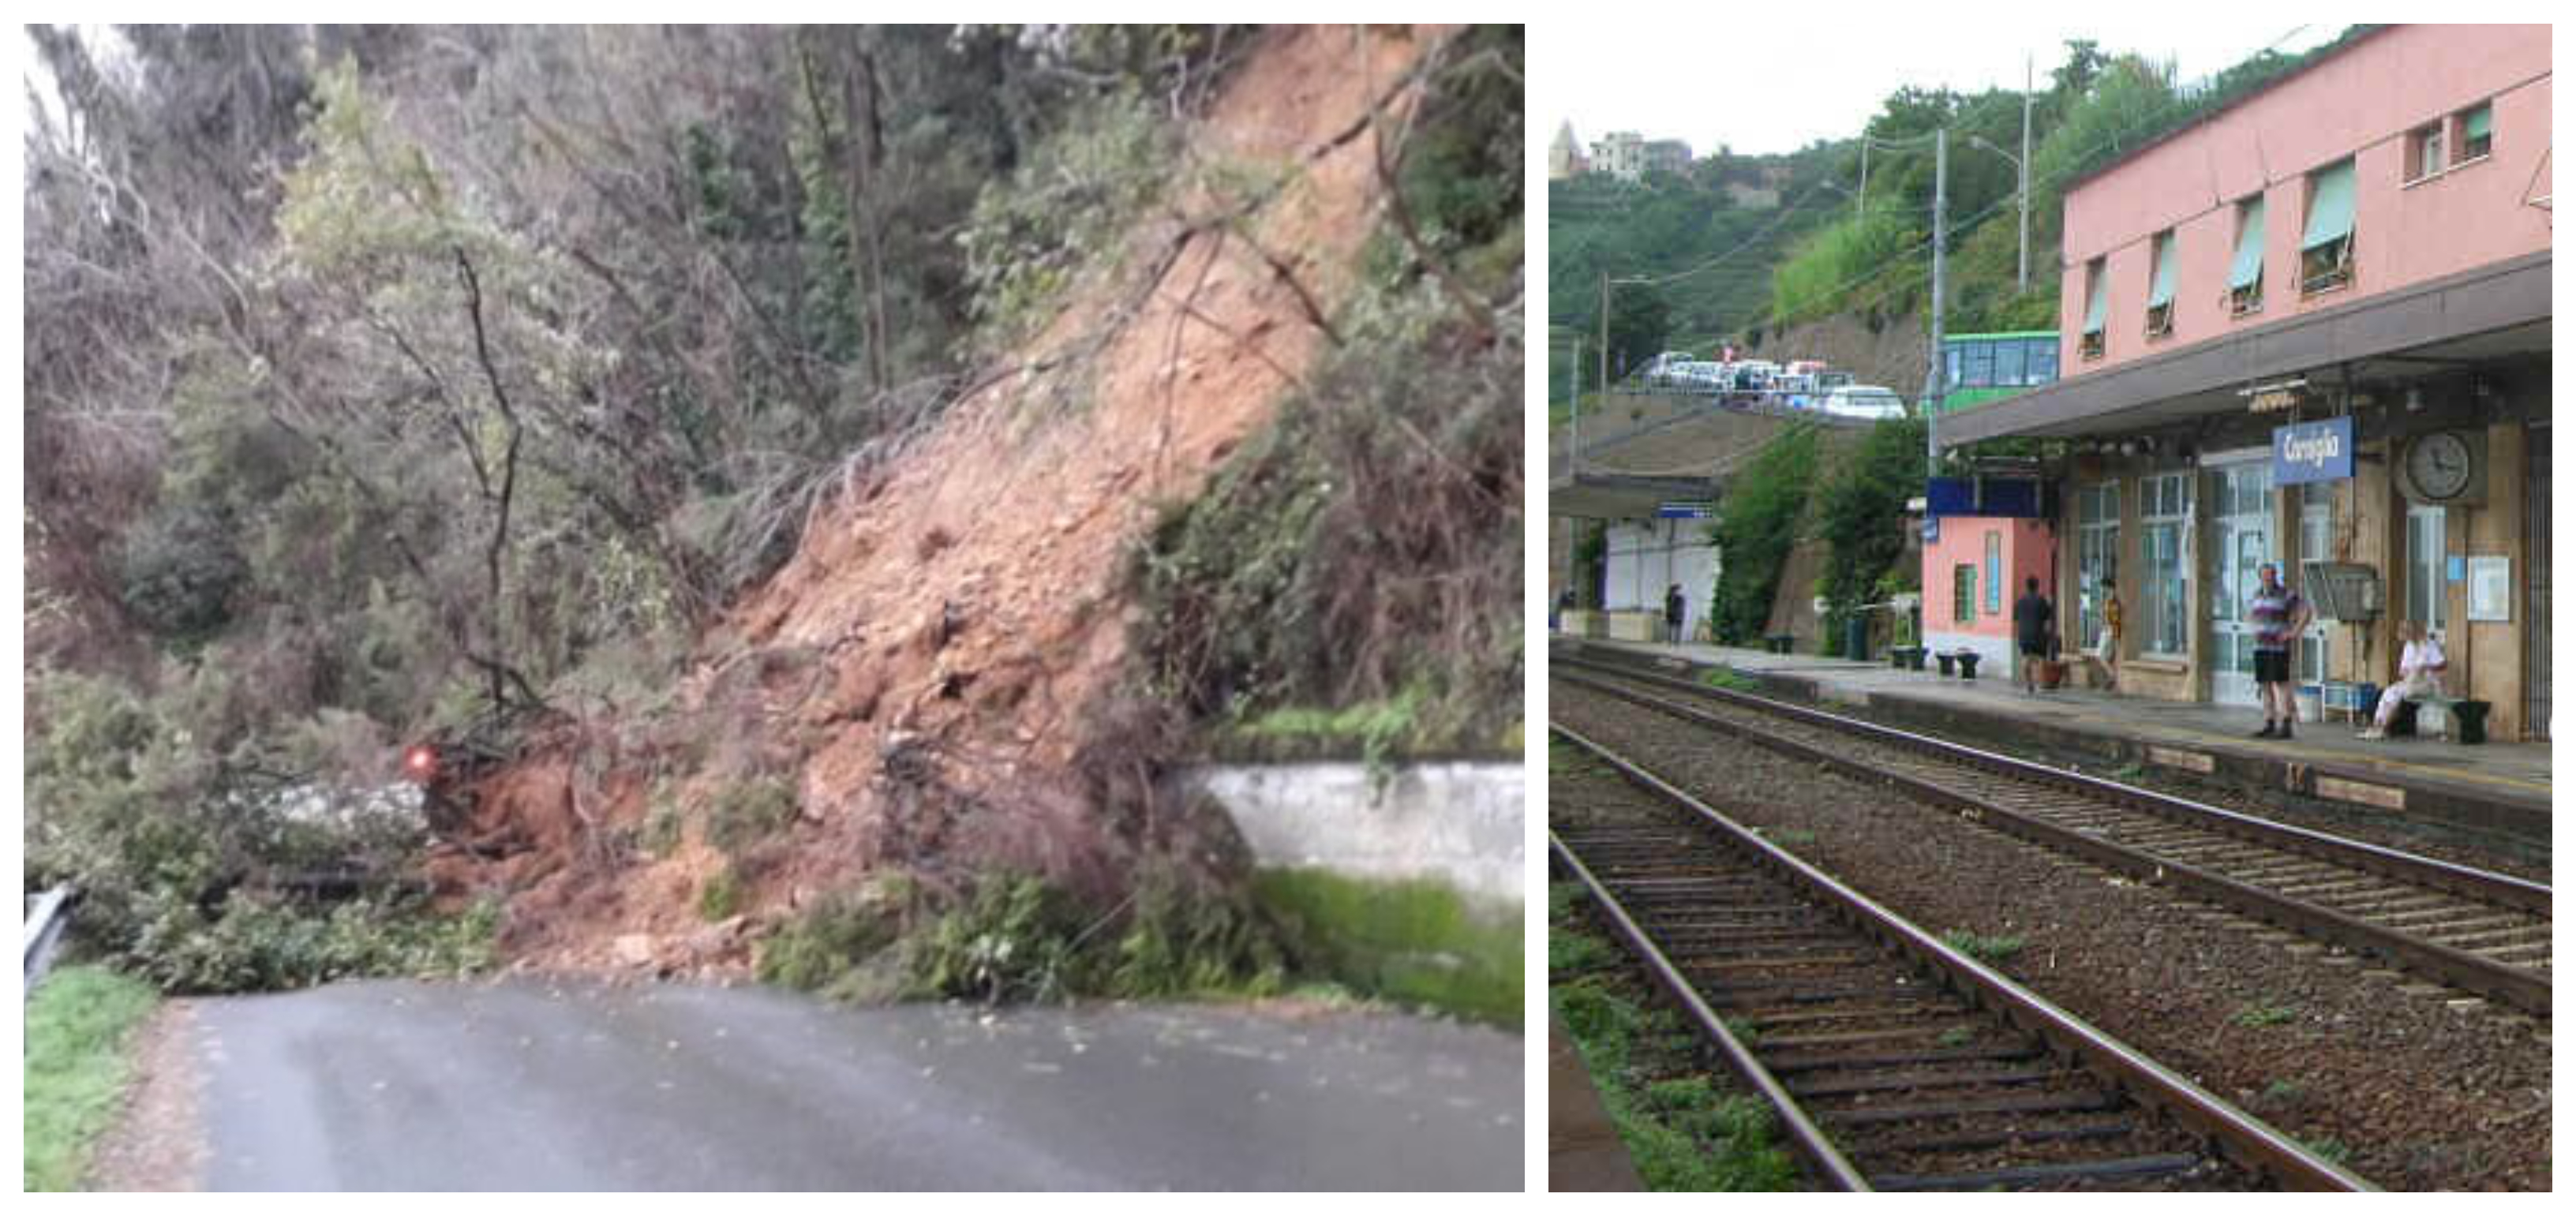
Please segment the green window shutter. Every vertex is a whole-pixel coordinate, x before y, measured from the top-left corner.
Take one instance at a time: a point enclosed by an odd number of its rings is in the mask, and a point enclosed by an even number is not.
[[[2476,139],[2488,137],[2491,133],[2492,105],[2487,105],[2470,112],[2465,121],[2465,134],[2468,139]]]
[[[2107,309],[2107,301],[2103,280],[2103,262],[2097,261],[2088,266],[2087,281],[2088,302],[2083,333],[2090,334],[2099,332],[2104,328]]]
[[[2302,240],[2302,250],[2313,249],[2346,237],[2352,233],[2355,183],[2353,161],[2347,160],[2311,175],[2311,201],[2307,227]]]
[[[2243,220],[2228,283],[2231,290],[2250,286],[2260,279],[2263,260],[2265,201],[2258,195],[2243,208]]]
[[[2159,237],[2156,243],[2154,275],[2147,307],[2152,308],[2169,304],[2173,300],[2175,277],[2175,234],[2169,231]]]

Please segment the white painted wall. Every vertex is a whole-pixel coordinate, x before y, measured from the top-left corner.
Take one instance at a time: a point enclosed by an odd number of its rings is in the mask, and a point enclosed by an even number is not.
[[[1320,868],[1353,877],[1384,880],[1433,879],[1465,894],[1517,903],[1524,899],[1527,791],[1524,767],[1516,763],[1428,763],[1401,765],[1383,779],[1358,762],[1319,762],[1271,765],[1207,766],[1177,773],[1180,784],[1209,794],[1225,807],[1259,866],[1266,868]]]
[[[2012,640],[1989,635],[1944,631],[1927,631],[1925,644],[1932,654],[1954,653],[1963,648],[1973,650],[1980,655],[1978,679],[1998,678],[2008,681],[2016,678],[2013,663],[2016,657]],[[1937,660],[1927,657],[1926,669],[1937,671]]]
[[[1716,546],[1707,539],[1711,520],[1651,520],[1611,524],[1606,533],[1603,604],[1606,609],[1651,612],[1660,620],[1666,587],[1679,582],[1685,598],[1685,629],[1688,636],[1696,636],[1707,617],[1720,562]]]

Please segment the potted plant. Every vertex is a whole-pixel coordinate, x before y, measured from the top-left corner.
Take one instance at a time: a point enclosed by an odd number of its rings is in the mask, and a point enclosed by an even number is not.
[[[1918,671],[1924,670],[1926,649],[1918,640],[1916,620],[1908,604],[1892,603],[1893,610],[1892,633],[1894,640],[1890,652],[1892,660],[1897,667]]]

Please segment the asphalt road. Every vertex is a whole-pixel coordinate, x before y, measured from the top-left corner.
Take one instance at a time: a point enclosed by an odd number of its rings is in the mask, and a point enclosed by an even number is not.
[[[950,1005],[853,1010],[769,990],[655,986],[613,988],[514,981],[488,986],[378,982],[198,1004],[195,1025],[207,1146],[203,1183],[213,1189],[840,1190],[891,1189],[1520,1189],[1523,1136],[1523,1040],[1498,1031],[1386,1014],[1300,1014],[1195,1006],[986,1011]]]

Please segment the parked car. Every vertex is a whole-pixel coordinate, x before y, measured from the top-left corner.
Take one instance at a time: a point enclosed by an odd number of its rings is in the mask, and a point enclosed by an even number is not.
[[[1887,387],[1855,384],[1834,388],[1824,399],[1823,411],[1829,415],[1877,420],[1900,419],[1908,416],[1903,400],[1892,390]]]

